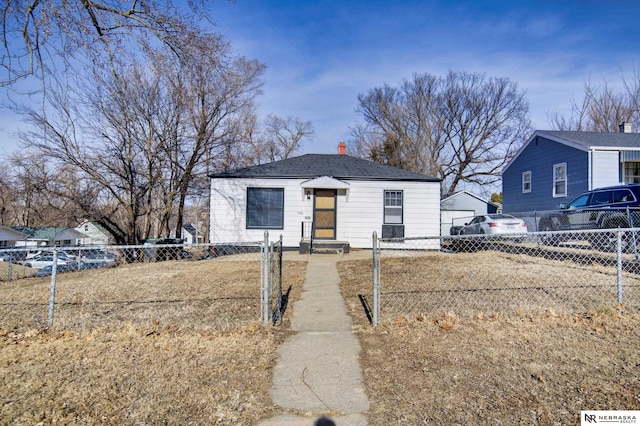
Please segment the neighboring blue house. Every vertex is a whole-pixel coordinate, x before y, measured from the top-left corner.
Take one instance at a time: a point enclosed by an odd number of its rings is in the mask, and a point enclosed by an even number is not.
[[[619,133],[564,131],[536,131],[504,169],[502,175],[503,201],[503,212],[508,213],[527,212],[557,209],[561,203],[565,203],[581,193],[592,189],[624,183],[640,183],[640,133],[631,133],[630,125],[624,124]]]

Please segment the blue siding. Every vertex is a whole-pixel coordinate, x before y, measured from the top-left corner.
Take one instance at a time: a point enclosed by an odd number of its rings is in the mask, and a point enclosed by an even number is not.
[[[536,136],[502,174],[503,198],[503,212],[524,212],[556,209],[560,203],[567,202],[580,193],[588,190],[588,153],[584,151],[541,137]],[[567,163],[567,196],[553,198],[553,164]],[[522,193],[522,173],[526,171],[531,171],[531,193]]]

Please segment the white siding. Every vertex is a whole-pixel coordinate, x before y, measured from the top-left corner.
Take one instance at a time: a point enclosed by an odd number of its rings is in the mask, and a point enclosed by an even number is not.
[[[84,238],[82,244],[87,245],[105,245],[109,244],[109,237],[105,234],[91,222],[85,222],[74,229],[88,237]]]
[[[336,211],[337,219],[336,239],[340,241],[348,241],[353,248],[372,248],[372,235],[375,230],[380,238],[382,231],[384,190],[402,190],[404,195],[403,206],[403,223],[405,227],[405,237],[439,236],[440,232],[440,182],[351,181],[346,181],[349,185],[349,190],[338,190]],[[284,246],[298,247],[301,237],[302,222],[312,220],[313,210],[313,199],[307,200],[300,185],[305,180],[269,179],[213,179],[211,187],[211,242],[260,241],[264,239],[264,230],[246,230],[246,187],[284,188],[285,209],[283,230],[269,230],[270,239],[276,239],[282,233]]]
[[[619,170],[620,166],[619,151],[592,151],[591,156],[591,176],[590,189],[593,189],[608,186],[616,185],[620,183]]]
[[[283,245],[288,246],[297,246],[301,238],[301,224],[305,218],[311,219],[313,208],[313,199],[307,201],[303,190],[300,186],[301,180],[271,179],[258,180],[252,179],[214,179],[211,186],[211,220],[210,241],[214,243],[229,242],[255,242],[264,240],[264,233],[268,230],[270,240],[278,239],[281,234],[283,235]],[[273,188],[284,188],[284,229],[246,229],[246,196],[248,187]]]

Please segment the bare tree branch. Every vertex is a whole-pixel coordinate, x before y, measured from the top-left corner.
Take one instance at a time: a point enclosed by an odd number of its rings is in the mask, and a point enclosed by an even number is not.
[[[463,182],[481,185],[496,183],[500,178],[501,169],[511,157],[529,130],[528,104],[516,85],[505,78],[488,78],[483,75],[458,72],[450,72],[444,79],[426,74],[414,74],[413,80],[404,80],[398,89],[388,85],[370,90],[366,95],[359,95],[359,110],[367,126],[358,126],[351,130],[356,146],[374,160],[421,173],[433,175],[443,179],[443,195],[452,194]]]

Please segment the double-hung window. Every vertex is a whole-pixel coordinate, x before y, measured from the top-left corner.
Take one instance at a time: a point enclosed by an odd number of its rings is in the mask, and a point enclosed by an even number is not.
[[[567,197],[567,163],[560,163],[553,166],[553,197]]]
[[[384,224],[403,224],[403,191],[385,190],[384,193]]]
[[[640,162],[625,162],[623,167],[624,175],[624,183],[631,184],[640,183]]]
[[[531,171],[526,171],[522,173],[522,193],[530,193],[531,191]]]
[[[248,187],[247,192],[246,225],[247,229],[283,229],[284,215],[284,188],[262,188]]]

